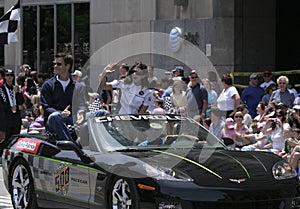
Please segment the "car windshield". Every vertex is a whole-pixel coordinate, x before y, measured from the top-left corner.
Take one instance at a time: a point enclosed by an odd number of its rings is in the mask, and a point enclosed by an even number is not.
[[[146,149],[158,149],[181,148],[194,149],[201,148],[224,148],[224,145],[213,135],[198,123],[191,118],[171,115],[120,115],[118,116],[97,117],[89,120],[89,134],[94,144],[89,146],[99,151],[105,152],[118,151],[142,151]]]

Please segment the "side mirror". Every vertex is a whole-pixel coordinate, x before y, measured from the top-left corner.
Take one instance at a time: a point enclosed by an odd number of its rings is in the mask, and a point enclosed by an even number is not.
[[[87,163],[89,163],[93,161],[87,156],[86,155],[79,147],[79,146],[74,143],[74,142],[66,140],[62,140],[64,141],[57,141],[57,143],[56,144],[59,149],[64,150],[72,150],[79,156],[82,161],[82,162]]]
[[[40,149],[40,155],[44,156],[49,157],[53,156],[60,152],[60,151],[57,146],[54,145],[49,143],[43,143]]]

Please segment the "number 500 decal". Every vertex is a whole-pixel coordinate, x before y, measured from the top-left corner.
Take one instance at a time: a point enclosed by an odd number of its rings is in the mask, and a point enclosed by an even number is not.
[[[61,193],[59,194],[66,195],[68,193],[69,183],[69,167],[67,166],[62,166],[64,167],[59,166],[61,167],[56,171],[55,176],[55,184],[56,192]]]

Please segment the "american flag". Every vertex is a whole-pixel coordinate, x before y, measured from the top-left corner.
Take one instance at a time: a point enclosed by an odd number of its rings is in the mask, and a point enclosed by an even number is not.
[[[20,19],[20,0],[18,0],[16,4],[9,9],[0,19],[0,44],[7,44],[18,41],[16,32],[18,27],[18,22]]]

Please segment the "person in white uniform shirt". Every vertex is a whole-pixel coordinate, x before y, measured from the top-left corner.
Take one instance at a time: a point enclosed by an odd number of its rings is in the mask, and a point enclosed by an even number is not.
[[[99,75],[100,83],[100,88],[103,90],[112,90],[114,87],[121,90],[120,106],[119,114],[131,114],[146,113],[146,112],[150,105],[154,105],[153,102],[153,94],[152,90],[148,88],[148,73],[147,66],[141,63],[136,63],[130,70],[126,79],[116,80],[110,82],[106,82],[106,75],[109,73],[114,73],[117,63],[113,63],[115,64],[110,64],[105,67],[103,73]]]

